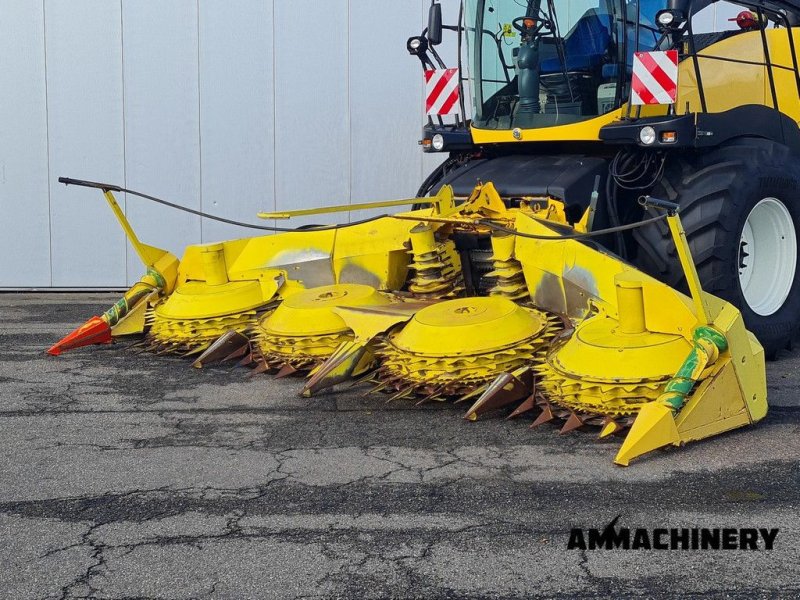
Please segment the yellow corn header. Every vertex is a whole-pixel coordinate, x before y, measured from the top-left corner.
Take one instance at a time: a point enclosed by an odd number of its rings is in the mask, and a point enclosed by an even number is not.
[[[114,199],[115,186],[62,180],[101,189],[146,268],[146,275],[103,315],[95,317],[48,350],[52,354],[80,346],[133,336],[148,351],[186,355],[195,367],[233,359],[257,373],[304,376],[300,394],[309,397],[350,380],[373,387],[376,400],[465,403],[465,418],[473,421],[490,413],[531,420],[532,427],[550,421],[561,424],[561,432],[597,427],[600,437],[625,436],[615,460],[620,466],[653,449],[697,440],[759,421],[767,413],[764,352],[735,307],[702,291],[675,205],[648,198],[649,207],[664,209],[666,218],[691,292],[691,298],[647,275],[585,238],[603,232],[586,233],[587,213],[574,229],[564,227],[562,205],[552,198],[528,198],[509,209],[489,182],[476,187],[470,197],[457,202],[450,187],[443,186],[436,197],[379,203],[363,207],[426,204],[430,207],[341,226],[322,227],[188,247],[180,261],[169,253],[140,243]],[[266,220],[354,208],[342,207],[259,215]]]

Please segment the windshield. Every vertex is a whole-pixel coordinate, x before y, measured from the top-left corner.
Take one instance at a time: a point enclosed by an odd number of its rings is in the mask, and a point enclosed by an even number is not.
[[[656,12],[666,7],[667,0],[479,0],[466,0],[466,33],[473,82],[474,106],[473,122],[476,127],[487,129],[534,128],[566,124],[588,119],[616,110],[627,96],[627,86],[634,50],[654,50],[660,37],[654,24]],[[628,26],[624,27],[623,13],[627,16]]]

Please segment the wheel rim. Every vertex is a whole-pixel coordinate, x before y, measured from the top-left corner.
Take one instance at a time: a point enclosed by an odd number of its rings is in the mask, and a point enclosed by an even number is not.
[[[791,215],[786,207],[780,200],[771,197],[763,199],[754,206],[746,219],[740,239],[738,261],[740,286],[746,301],[751,310],[760,316],[769,316],[778,311],[783,305],[788,296],[794,281],[797,261],[797,239],[794,225]]]

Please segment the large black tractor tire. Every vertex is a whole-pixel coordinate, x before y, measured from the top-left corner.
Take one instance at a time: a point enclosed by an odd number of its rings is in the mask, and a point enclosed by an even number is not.
[[[758,138],[741,138],[710,151],[670,163],[652,194],[680,204],[680,215],[701,282],[705,290],[730,302],[741,309],[747,328],[755,334],[764,348],[767,358],[774,359],[780,351],[789,346],[800,328],[800,266],[797,259],[800,228],[800,160],[784,145]],[[638,243],[636,262],[638,267],[670,285],[686,291],[686,283],[667,224],[661,221],[635,230],[634,237]],[[657,211],[651,209],[647,217],[656,215]]]
[[[422,198],[435,195],[439,190],[441,183],[450,172],[469,160],[467,156],[455,155],[448,158],[433,170],[423,182],[416,193],[416,198]],[[417,210],[426,206],[425,204],[414,204],[411,209]]]

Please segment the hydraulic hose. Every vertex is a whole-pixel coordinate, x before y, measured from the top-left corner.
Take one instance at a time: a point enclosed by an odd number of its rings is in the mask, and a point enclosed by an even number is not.
[[[284,228],[251,224],[237,221],[213,215],[164,200],[160,198],[111,184],[60,177],[58,181],[66,185],[75,185],[109,191],[130,194],[174,209],[217,221],[233,225],[252,229],[281,232],[323,231],[350,227],[389,217],[423,221],[428,220],[435,221],[435,218],[427,219],[423,217],[402,217],[384,214],[349,223],[335,225],[292,228]],[[525,233],[485,220],[477,220],[479,224],[494,230],[529,239],[552,240],[585,239],[635,229],[666,218],[665,213],[640,222],[583,233],[566,234],[553,236]]]
[[[524,238],[540,240],[575,240],[586,239],[620,232],[634,229],[651,224],[666,218],[666,214],[634,223],[583,233],[576,233],[552,236],[537,234],[531,234],[522,232],[485,220],[479,220],[478,223],[491,229]]]
[[[63,177],[59,177],[58,181],[63,184],[100,189],[104,192],[108,191],[128,194],[138,197],[184,212],[195,215],[215,221],[245,228],[276,232],[323,231],[350,227],[374,221],[389,216],[384,214],[344,224],[338,224],[326,226],[303,226],[296,228],[285,228],[253,224],[237,221],[214,215],[173,203],[160,198],[111,184],[81,180]]]

